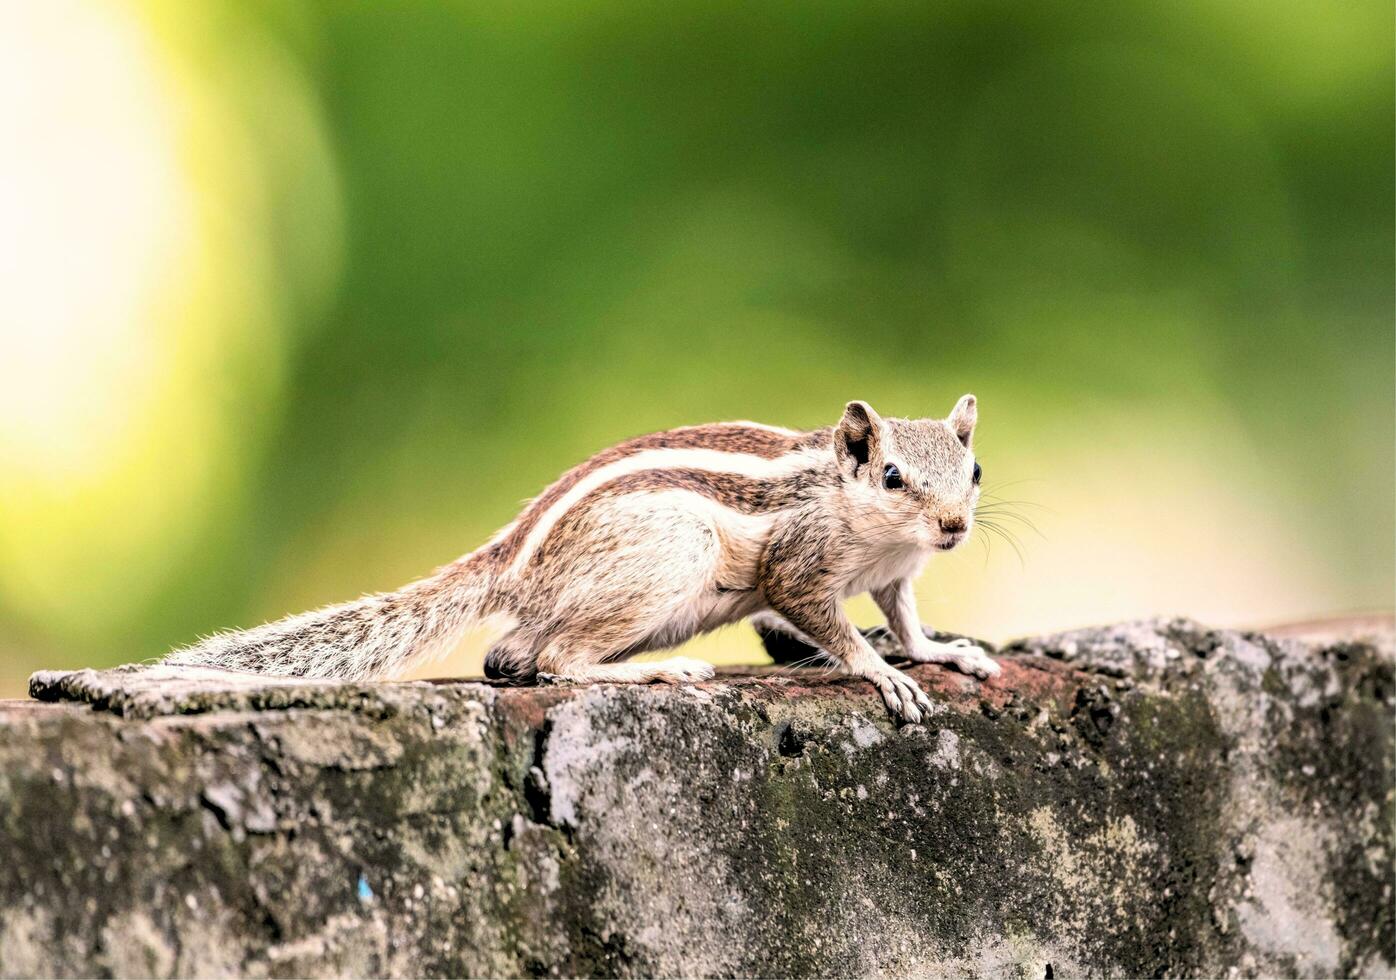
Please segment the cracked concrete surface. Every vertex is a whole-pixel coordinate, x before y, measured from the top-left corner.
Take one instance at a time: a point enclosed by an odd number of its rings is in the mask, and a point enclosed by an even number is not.
[[[868,686],[817,671],[732,670],[701,686],[504,688],[477,682],[342,684],[148,668],[35,674],[31,701],[0,705],[0,975],[1003,975],[1391,975],[1393,971],[1393,639],[1390,632],[1314,643],[1216,630],[1174,619],[1135,623],[1022,641],[1003,650],[1004,675],[986,684],[932,666],[912,668],[937,707],[924,724],[896,726]]]

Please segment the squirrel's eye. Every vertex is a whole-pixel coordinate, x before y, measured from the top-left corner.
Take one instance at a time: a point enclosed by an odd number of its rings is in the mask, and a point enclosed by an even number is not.
[[[982,474],[982,470],[980,464],[976,462],[973,469],[972,479],[973,483],[977,485],[981,482]]]
[[[898,467],[892,464],[888,464],[884,470],[884,486],[888,489],[901,489],[904,484]]]

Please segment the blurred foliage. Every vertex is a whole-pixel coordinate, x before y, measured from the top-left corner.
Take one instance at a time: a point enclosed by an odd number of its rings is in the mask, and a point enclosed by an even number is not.
[[[1043,531],[1023,537],[1023,564],[1005,549],[945,559],[922,584],[929,620],[994,636],[1157,610],[1246,623],[1391,603],[1393,584],[1393,14],[1390,2],[1271,2],[666,4],[220,3],[9,9],[12,62],[0,77],[0,112],[35,129],[0,169],[23,216],[0,235],[20,300],[0,301],[12,399],[0,395],[0,691],[16,692],[33,667],[139,660],[204,633],[399,584],[475,546],[564,468],[620,437],[679,424],[740,416],[802,427],[832,423],[848,398],[866,397],[885,414],[943,415],[964,390],[980,395],[984,469]],[[103,302],[79,306],[107,256],[134,256]],[[61,247],[35,249],[33,234],[70,227]],[[750,640],[733,632],[723,649],[755,657]],[[94,120],[145,120],[94,135]]]

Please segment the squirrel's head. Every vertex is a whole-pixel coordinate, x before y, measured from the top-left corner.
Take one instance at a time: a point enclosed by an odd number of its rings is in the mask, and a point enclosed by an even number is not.
[[[864,401],[849,402],[833,436],[836,459],[852,509],[853,531],[875,540],[949,551],[967,539],[973,524],[981,473],[971,446],[978,412],[975,397],[967,393],[957,402],[947,419],[918,419],[882,418]]]

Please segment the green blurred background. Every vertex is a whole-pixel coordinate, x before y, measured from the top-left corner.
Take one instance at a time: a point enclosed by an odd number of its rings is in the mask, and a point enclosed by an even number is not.
[[[985,482],[1024,504],[1023,556],[981,543],[935,562],[919,588],[928,622],[993,637],[1151,613],[1187,613],[1218,624],[1255,624],[1393,605],[1393,10],[1389,0],[1341,2],[891,3],[92,3],[5,4],[0,19],[0,583],[0,695],[18,695],[31,669],[140,660],[206,633],[397,585],[478,545],[559,472],[605,445],[643,430],[741,417],[800,427],[833,423],[848,398],[868,398],[883,414],[944,415],[963,391],[979,394]],[[723,660],[761,658],[746,630],[730,629],[694,649]],[[423,673],[476,671],[481,636]]]

